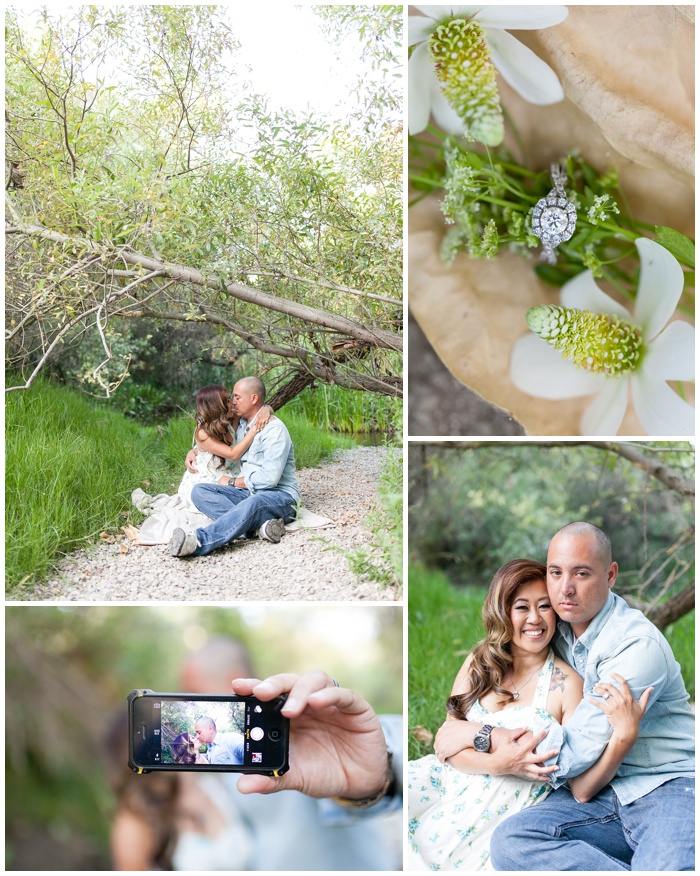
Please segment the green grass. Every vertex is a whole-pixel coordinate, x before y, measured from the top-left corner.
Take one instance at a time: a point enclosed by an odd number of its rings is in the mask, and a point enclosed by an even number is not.
[[[675,657],[680,665],[686,688],[690,696],[691,703],[695,700],[695,610],[689,613],[667,627],[663,632],[672,649]]]
[[[308,420],[319,424],[329,430],[360,433],[402,431],[402,401],[395,398],[373,394],[367,392],[347,390],[336,386],[321,385],[312,390],[307,389],[284,407],[282,417],[287,416],[290,411],[302,415]]]
[[[351,571],[359,575],[366,574],[370,579],[379,583],[382,588],[391,585],[397,585],[399,595],[402,591],[403,573],[403,454],[399,452],[389,452],[378,488],[378,498],[366,521],[375,536],[369,549],[362,548],[345,551]],[[379,558],[373,551],[379,548]]]
[[[286,425],[290,433],[294,447],[296,467],[299,469],[317,466],[320,462],[329,457],[335,450],[352,448],[356,445],[352,438],[345,436],[333,434],[305,419],[304,415],[290,410],[286,406],[280,413],[280,417]]]
[[[409,572],[409,760],[432,752],[432,745],[420,743],[411,731],[421,725],[434,734],[445,718],[445,703],[457,673],[467,653],[483,635],[480,611],[487,589],[474,587],[459,589],[452,586],[444,574],[411,565]],[[695,697],[695,640],[694,611],[663,630],[681,668],[686,687],[692,701]]]
[[[481,622],[481,608],[486,591],[482,588],[455,589],[443,573],[427,570],[419,566],[410,566],[408,575],[409,601],[408,639],[409,643],[409,747],[408,758],[414,759],[432,751],[432,745],[420,744],[411,733],[414,727],[423,726],[433,735],[445,719],[445,703],[457,673],[468,651],[483,634]]]
[[[193,421],[188,417],[177,416],[161,427],[141,425],[75,391],[46,381],[38,381],[27,391],[10,393],[6,399],[6,588],[43,579],[65,554],[94,540],[102,531],[117,532],[132,510],[130,494],[139,485],[152,494],[174,492],[184,471],[184,458],[192,442]],[[329,434],[305,421],[300,415],[284,415],[294,442],[298,468],[314,466],[338,448],[353,446],[352,440]]]

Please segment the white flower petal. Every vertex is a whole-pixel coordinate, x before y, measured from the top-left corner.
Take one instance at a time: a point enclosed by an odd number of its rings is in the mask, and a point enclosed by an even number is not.
[[[436,75],[432,72],[431,91],[431,102],[432,112],[435,119],[440,128],[449,134],[462,135],[466,134],[466,127],[464,123],[446,99]]]
[[[594,281],[592,271],[586,270],[567,282],[561,289],[561,302],[565,307],[591,311],[597,313],[616,315],[632,322],[632,317],[628,310],[601,290]]]
[[[484,7],[480,6],[463,6],[457,5],[453,6],[447,5],[415,5],[414,8],[420,11],[434,20],[438,21],[449,18],[466,18],[471,19]]]
[[[641,260],[641,273],[635,305],[635,322],[643,327],[646,339],[652,339],[658,334],[674,313],[683,290],[683,271],[679,263],[671,253],[659,244],[645,238],[638,238],[634,241]]]
[[[511,381],[519,390],[535,397],[552,400],[558,400],[592,394],[602,389],[606,380],[600,375],[595,375],[577,367],[539,337],[533,334],[522,336],[515,344],[511,355],[510,372]]]
[[[665,380],[693,380],[695,376],[695,329],[688,323],[681,321],[673,321],[649,344],[643,359],[641,367],[646,373],[655,378]]]
[[[561,101],[564,97],[564,91],[555,72],[531,50],[506,31],[496,29],[486,28],[484,34],[492,61],[506,81],[528,102],[539,105],[547,105]]]
[[[424,130],[429,122],[431,106],[431,84],[435,77],[429,54],[428,44],[424,43],[415,49],[408,62],[408,129],[410,134],[416,134]]]
[[[641,370],[632,376],[632,392],[635,409],[642,426],[650,436],[669,436],[680,435],[689,436],[695,434],[695,412],[693,407],[683,400],[662,380],[653,378]]]
[[[601,436],[606,435],[616,435],[622,422],[627,408],[629,396],[629,380],[625,377],[608,379],[604,388],[587,408],[582,417],[581,424],[581,434]]]
[[[408,15],[407,37],[409,46],[422,42],[428,39],[435,27],[435,21],[430,18],[422,16],[416,16]]]
[[[483,27],[493,27],[511,30],[519,30],[538,29],[556,25],[565,20],[568,14],[567,6],[484,6],[474,17]]]

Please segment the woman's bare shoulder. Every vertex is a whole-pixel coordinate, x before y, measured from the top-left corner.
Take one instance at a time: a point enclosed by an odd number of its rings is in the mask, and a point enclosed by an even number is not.
[[[558,691],[564,700],[573,697],[581,700],[583,689],[583,681],[574,668],[559,657],[555,657],[554,662],[554,667],[550,682],[550,691],[554,692]]]

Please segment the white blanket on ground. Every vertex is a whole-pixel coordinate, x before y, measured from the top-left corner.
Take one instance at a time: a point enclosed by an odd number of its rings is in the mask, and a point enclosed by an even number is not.
[[[149,515],[140,528],[139,544],[146,546],[168,543],[175,529],[180,528],[190,531],[207,525],[212,522],[208,517],[195,509],[178,494],[174,495],[160,494],[152,497],[139,488],[132,492],[132,503],[141,511]],[[287,532],[302,529],[322,528],[333,524],[334,521],[301,507],[296,521],[286,525]]]

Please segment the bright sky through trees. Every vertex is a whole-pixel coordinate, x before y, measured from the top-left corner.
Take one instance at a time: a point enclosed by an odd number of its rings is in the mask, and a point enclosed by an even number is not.
[[[265,12],[253,5],[238,4],[229,8],[231,25],[241,44],[239,52],[239,67],[243,78],[250,82],[254,91],[268,95],[275,108],[289,107],[295,110],[328,112],[339,118],[345,118],[343,102],[364,66],[359,57],[357,40],[346,38],[339,48],[330,45],[322,33],[319,20],[310,6],[280,5],[265,8]],[[343,62],[336,60],[339,54]]]

